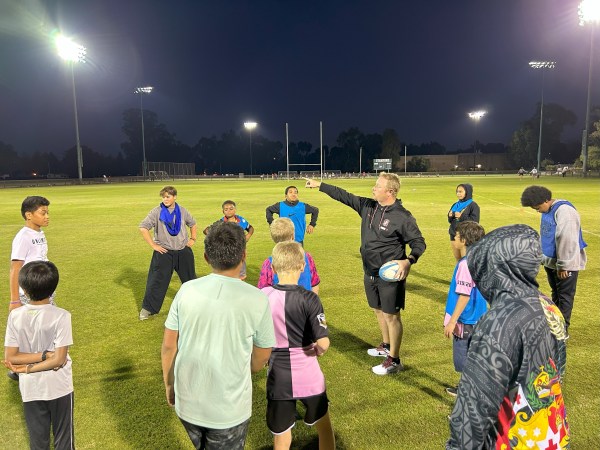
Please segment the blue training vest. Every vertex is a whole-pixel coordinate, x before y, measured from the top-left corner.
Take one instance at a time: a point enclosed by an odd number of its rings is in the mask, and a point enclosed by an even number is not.
[[[542,251],[544,255],[551,258],[555,258],[557,257],[555,236],[557,223],[556,222],[555,215],[558,207],[564,204],[576,209],[569,201],[559,201],[554,203],[546,213],[542,213],[540,231],[542,247]],[[579,232],[579,248],[582,249],[588,246],[584,241],[582,235],[581,226]]]
[[[299,282],[298,280],[298,285],[306,289],[307,290],[311,290],[312,286],[311,285],[311,278],[310,268],[307,256],[305,255],[305,266],[304,270],[300,275]],[[274,271],[273,284],[278,284],[279,280],[277,275]],[[270,256],[269,259],[271,263],[272,268],[272,256]]]
[[[294,223],[295,231],[295,236],[294,238],[296,242],[303,242],[305,234],[306,226],[306,221],[305,217],[306,213],[306,208],[304,202],[299,202],[295,206],[291,206],[282,201],[280,204],[280,217],[286,217],[290,219]]]

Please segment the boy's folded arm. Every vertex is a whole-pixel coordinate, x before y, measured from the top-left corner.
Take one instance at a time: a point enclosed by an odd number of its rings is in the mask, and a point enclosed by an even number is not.
[[[46,360],[42,362],[42,352],[34,353],[19,352],[19,347],[5,347],[5,359],[15,366],[18,366],[18,372],[25,373],[32,373],[61,368],[66,364],[68,352],[68,346],[55,348],[54,352],[48,352]]]

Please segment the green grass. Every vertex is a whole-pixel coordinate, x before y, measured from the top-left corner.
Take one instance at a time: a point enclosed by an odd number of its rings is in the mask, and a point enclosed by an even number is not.
[[[25,195],[44,195],[50,199],[51,224],[46,230],[50,259],[58,265],[62,277],[57,294],[57,303],[72,312],[75,345],[71,348],[75,388],[75,426],[77,447],[81,449],[171,449],[192,447],[174,412],[166,406],[160,366],[160,348],[165,317],[180,283],[175,275],[159,317],[140,323],[137,318],[143,294],[151,251],[138,232],[138,224],[159,200],[158,192],[164,183],[132,183],[88,186],[4,189],[5,200],[0,204],[0,253],[5,259],[5,273],[0,275],[0,290],[8,300],[8,264],[12,239],[23,223],[19,210]],[[320,361],[327,380],[332,419],[340,449],[440,449],[448,436],[447,416],[453,403],[443,390],[458,381],[453,369],[450,342],[443,337],[442,321],[445,298],[454,265],[447,230],[446,213],[454,199],[454,188],[463,178],[404,178],[400,196],[417,220],[429,248],[409,276],[407,308],[402,314],[405,328],[402,355],[406,370],[397,376],[377,377],[369,368],[378,361],[366,355],[366,349],[380,340],[375,318],[367,306],[362,286],[362,271],[359,253],[359,218],[355,212],[317,191],[300,189],[300,199],[321,209],[316,234],[306,237],[305,246],[314,256],[322,280],[321,295],[330,327],[331,349]],[[598,344],[600,317],[598,304],[600,227],[600,193],[598,181],[556,177],[538,180],[552,190],[556,198],[568,198],[581,213],[589,260],[587,270],[580,274],[570,334],[565,397],[575,449],[596,449],[600,440],[600,357]],[[281,199],[287,181],[234,181],[175,182],[180,194],[177,200],[193,213],[201,229],[219,217],[222,200],[233,199],[238,203],[238,211],[257,229],[248,246],[248,282],[255,284],[261,264],[272,248],[264,213],[265,207]],[[539,230],[539,214],[519,206],[520,193],[532,181],[511,176],[491,177],[468,177],[475,189],[475,198],[481,207],[481,223],[488,230],[511,223],[525,223]],[[0,430],[1,441],[10,448],[26,448],[28,441],[17,383],[0,377],[0,401],[3,411]],[[265,424],[265,373],[254,376],[254,410],[247,443],[247,449],[271,448],[272,438]],[[294,429],[294,448],[314,448],[316,433],[299,422]],[[340,180],[337,184],[356,194],[369,196],[374,179],[362,180]],[[196,266],[199,277],[208,273],[200,240],[195,248]],[[1,308],[0,321],[5,324],[8,308]],[[543,291],[549,292],[544,275],[539,276]]]

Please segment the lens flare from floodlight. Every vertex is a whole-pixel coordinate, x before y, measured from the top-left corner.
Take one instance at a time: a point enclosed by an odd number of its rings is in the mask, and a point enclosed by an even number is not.
[[[554,68],[556,64],[556,62],[554,61],[530,61],[529,63],[530,67],[531,67],[535,69]]]
[[[478,111],[470,112],[468,114],[469,118],[470,118],[477,121],[479,120],[486,115],[487,112],[482,110]]]
[[[67,61],[86,63],[85,59],[87,51],[85,47],[74,42],[72,40],[61,35],[58,35],[55,39],[55,44],[57,48],[58,53],[61,58]]]
[[[137,87],[134,92],[136,94],[143,94],[143,93],[147,94],[151,93],[154,88],[151,86],[148,86],[144,87]]]
[[[258,124],[255,122],[245,122],[244,125],[245,128],[250,131],[256,128]]]
[[[600,0],[583,0],[580,4],[578,10],[580,20],[579,23],[582,27],[586,22],[593,22],[600,23]]]

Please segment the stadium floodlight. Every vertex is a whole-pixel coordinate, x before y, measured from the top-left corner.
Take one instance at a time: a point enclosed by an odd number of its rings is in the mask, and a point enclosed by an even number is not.
[[[150,94],[154,88],[151,86],[147,86],[143,87],[137,87],[133,93],[140,95],[140,107],[141,119],[142,135],[142,139],[143,173],[144,181],[147,176],[147,166],[145,146],[144,118],[143,109],[143,94]]]
[[[80,142],[78,120],[76,95],[74,71],[73,67],[75,63],[85,63],[87,51],[85,47],[72,41],[71,39],[61,35],[57,35],[55,38],[55,44],[60,57],[69,63],[71,69],[74,111],[75,120],[76,140],[77,161],[78,169],[78,175],[80,183],[82,183],[82,170],[83,164],[82,151]]]
[[[541,93],[540,114],[539,137],[538,142],[537,163],[536,167],[538,173],[540,173],[542,140],[543,122],[544,93],[544,85],[545,69],[553,69],[556,65],[556,61],[530,61],[529,66],[534,69],[541,69],[542,73],[542,88]]]
[[[479,121],[488,113],[484,110],[479,110],[471,112],[468,113],[468,117],[473,120],[474,120],[476,128]],[[477,169],[476,168],[476,164],[477,144],[477,138],[476,133],[475,131],[474,153],[473,166],[473,170]]]
[[[597,25],[600,24],[600,0],[583,0],[579,6],[579,16],[580,20],[579,24],[583,26],[587,23],[591,23],[590,38],[590,47],[589,68],[586,113],[584,137],[582,156],[583,164],[582,171],[584,178],[587,174],[588,162],[588,149],[591,102],[591,91],[594,45],[594,30]]]
[[[249,139],[250,161],[250,176],[254,175],[253,174],[253,168],[252,147],[252,131],[258,126],[257,122],[249,121],[245,122],[244,121],[244,125],[245,129],[249,131]]]

